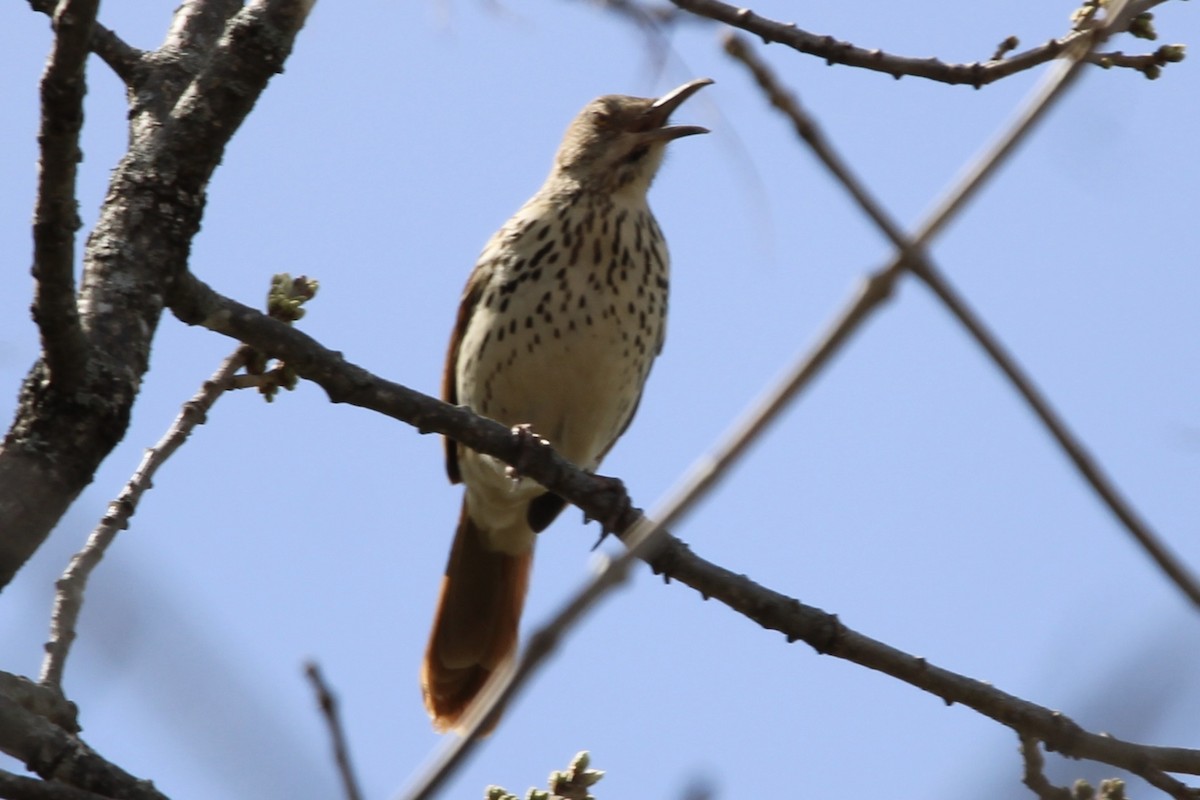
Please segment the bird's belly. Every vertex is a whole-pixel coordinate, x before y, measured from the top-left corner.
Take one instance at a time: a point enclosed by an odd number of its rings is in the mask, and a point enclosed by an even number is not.
[[[457,400],[483,415],[510,426],[526,423],[572,463],[593,471],[632,417],[653,361],[662,344],[667,305],[668,259],[659,229],[645,204],[614,205],[610,198],[587,197],[559,206],[530,203],[511,229],[498,237],[480,260],[491,268],[463,334],[456,362]]]
[[[621,432],[635,408],[654,352],[635,330],[638,322],[606,310],[602,313],[564,317],[558,325],[509,328],[503,325],[492,326],[492,330],[506,330],[506,336],[490,343],[476,359],[475,376],[460,380],[460,401],[506,425],[528,424],[535,433],[549,440],[562,455],[585,469],[595,469],[602,455]],[[524,319],[517,307],[515,319]]]

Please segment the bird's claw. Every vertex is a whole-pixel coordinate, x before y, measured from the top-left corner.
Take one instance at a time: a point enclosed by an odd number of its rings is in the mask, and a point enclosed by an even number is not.
[[[551,442],[534,432],[530,424],[520,424],[512,427],[511,432],[518,448],[516,464],[506,466],[505,475],[514,482],[520,481],[523,473],[528,465],[533,462],[537,447],[551,447]]]
[[[599,547],[608,535],[619,533],[618,528],[622,519],[631,509],[631,502],[623,482],[618,478],[596,475],[591,477],[602,484],[599,491],[612,496],[606,504],[611,510],[606,520],[597,520],[601,526],[601,533],[592,548],[593,551]],[[585,511],[584,516],[584,524],[593,521]]]

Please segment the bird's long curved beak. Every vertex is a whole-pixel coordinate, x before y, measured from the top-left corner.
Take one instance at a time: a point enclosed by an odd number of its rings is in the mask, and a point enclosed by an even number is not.
[[[710,132],[705,127],[692,125],[683,125],[673,126],[667,124],[672,113],[688,99],[703,87],[712,84],[713,80],[709,78],[699,78],[688,82],[667,93],[655,101],[645,114],[647,124],[645,134],[656,140],[670,140],[686,136]]]

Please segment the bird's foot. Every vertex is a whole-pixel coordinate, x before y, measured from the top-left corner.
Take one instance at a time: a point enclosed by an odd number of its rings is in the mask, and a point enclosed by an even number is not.
[[[618,478],[596,475],[591,477],[600,484],[597,490],[597,494],[606,495],[603,501],[606,511],[606,519],[597,520],[601,526],[601,533],[591,550],[597,549],[609,534],[619,534],[622,530],[622,524],[626,517],[634,510],[623,482]],[[585,511],[584,516],[584,524],[593,521]]]
[[[515,483],[520,481],[527,466],[532,463],[539,447],[551,447],[550,441],[534,432],[530,424],[520,424],[512,427],[511,432],[515,440],[518,449],[517,460],[515,464],[507,466],[504,474]]]

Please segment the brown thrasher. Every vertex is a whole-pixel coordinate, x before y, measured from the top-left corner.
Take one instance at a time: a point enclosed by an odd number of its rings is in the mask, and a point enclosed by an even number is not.
[[[592,472],[626,428],[636,410],[651,364],[663,345],[667,307],[668,259],[666,243],[647,203],[647,192],[670,140],[707,131],[699,126],[669,126],[670,114],[711,79],[696,79],[657,99],[612,95],[592,100],[568,127],[545,185],[489,240],[466,284],[451,340],[443,380],[443,399],[510,426],[526,426],[574,464]],[[466,485],[462,511],[446,569],[421,676],[425,704],[439,732],[454,727],[494,670],[514,653],[536,536],[560,513],[566,502],[497,461],[446,439],[446,466],[451,482]]]

